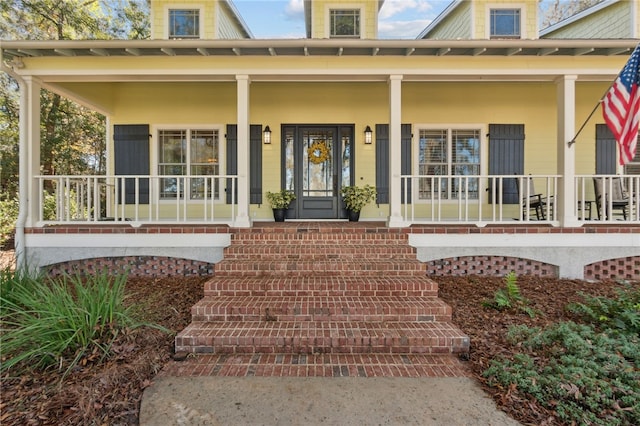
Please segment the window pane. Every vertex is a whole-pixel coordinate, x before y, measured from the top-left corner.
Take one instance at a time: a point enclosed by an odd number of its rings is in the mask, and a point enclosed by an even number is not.
[[[198,38],[200,33],[199,28],[199,10],[197,9],[182,10],[178,9],[169,10],[169,38]]]
[[[447,136],[447,130],[421,130],[419,141],[419,174],[431,176],[448,175],[448,159]],[[420,179],[419,186],[419,198],[423,199],[438,198],[447,198],[447,193],[448,179],[441,179],[430,178],[428,179]],[[438,186],[440,189],[438,194]]]
[[[492,9],[490,12],[491,25],[490,34],[493,37],[520,37],[520,9]]]
[[[452,130],[452,166],[454,175],[470,176],[479,175],[480,171],[480,132],[477,130]],[[478,199],[478,178],[470,178],[468,179],[457,179],[454,185],[453,192],[456,197],[459,191],[463,191],[464,198]]]
[[[164,130],[159,132],[160,148],[160,158],[159,162],[162,164],[167,163],[175,163],[182,164],[186,162],[186,131],[174,130]]]
[[[191,152],[190,156],[192,164],[217,164],[219,160],[218,155],[218,132],[215,130],[195,130],[191,132]]]
[[[356,9],[350,10],[330,10],[330,33],[331,37],[359,37],[360,33],[360,10]]]

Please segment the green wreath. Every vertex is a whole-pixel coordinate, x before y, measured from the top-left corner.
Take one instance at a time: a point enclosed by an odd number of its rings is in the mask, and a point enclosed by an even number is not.
[[[325,141],[321,140],[316,140],[309,146],[307,151],[309,159],[313,164],[321,164],[325,162],[330,159],[330,151]]]

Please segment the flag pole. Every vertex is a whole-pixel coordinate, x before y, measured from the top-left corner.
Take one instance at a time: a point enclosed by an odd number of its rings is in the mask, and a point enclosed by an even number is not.
[[[601,104],[609,91],[617,79],[623,73],[624,67],[613,80],[610,85],[607,89],[603,94],[589,115],[583,123],[573,138],[567,143],[570,148],[575,142],[577,138],[581,133],[598,108]],[[636,50],[637,49],[640,45],[636,46]],[[632,49],[627,49],[630,50]]]

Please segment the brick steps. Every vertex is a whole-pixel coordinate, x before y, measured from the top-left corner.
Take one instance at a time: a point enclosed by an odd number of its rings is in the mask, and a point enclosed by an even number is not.
[[[468,351],[469,338],[449,322],[353,322],[323,321],[258,321],[240,322],[230,321],[228,322],[193,322],[176,337],[176,352],[184,351],[199,353],[290,353],[346,353],[350,354],[365,353],[388,354],[437,354],[464,353]]]
[[[282,277],[267,276],[255,277],[247,277],[217,276],[206,282],[204,286],[204,297],[219,296],[260,296],[268,294],[272,296],[316,296],[320,297],[337,296],[367,296],[390,297],[437,297],[438,287],[435,282],[425,277],[377,277],[373,279],[368,277],[322,276]]]
[[[463,362],[454,356],[422,354],[259,354],[228,354],[200,355],[196,357],[190,357],[180,362],[169,362],[159,375],[164,376],[209,376],[232,377],[473,377],[472,373]]]
[[[439,299],[419,297],[394,297],[360,296],[356,297],[282,296],[250,296],[246,297],[228,296],[204,298],[192,307],[193,322],[220,321],[297,321],[380,322],[427,322],[451,320],[451,308]]]
[[[225,260],[216,266],[216,275],[221,276],[233,275],[252,276],[264,276],[268,275],[289,277],[294,276],[301,277],[320,274],[324,276],[397,276],[425,276],[425,266],[418,261],[410,262],[403,260],[372,260],[368,259],[356,260],[339,259],[311,260],[255,260],[249,261],[245,259]]]
[[[198,358],[216,355],[215,367],[195,366],[193,372],[209,370],[211,374],[248,375],[361,376],[387,375],[391,372],[413,376],[432,375],[436,371],[423,365],[410,369],[391,367],[390,363],[411,364],[410,357],[429,356],[445,364],[451,363],[451,354],[463,354],[469,351],[469,338],[451,323],[451,308],[437,297],[438,285],[426,276],[426,267],[416,259],[415,249],[408,244],[407,234],[377,224],[325,223],[286,223],[282,224],[260,224],[250,229],[235,230],[223,261],[216,264],[214,277],[205,283],[204,298],[192,307],[192,323],[175,337],[176,351],[199,354]],[[291,364],[275,368],[268,363],[291,359]],[[350,356],[337,362],[354,363],[347,366],[335,364],[336,356]],[[239,364],[228,365],[227,359],[244,359]],[[317,365],[320,355],[324,357],[321,365]]]

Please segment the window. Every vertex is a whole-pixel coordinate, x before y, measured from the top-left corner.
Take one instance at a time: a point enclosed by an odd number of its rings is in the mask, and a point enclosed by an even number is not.
[[[169,9],[169,28],[168,35],[170,39],[179,38],[200,38],[200,11],[197,9]]]
[[[451,176],[478,176],[480,172],[480,129],[421,129],[419,133],[418,166],[418,173],[422,176],[430,176],[419,180],[419,199],[427,200],[432,199],[456,199],[461,191],[461,196],[471,199],[478,199],[479,181],[477,177],[465,178],[447,177]],[[446,176],[438,179],[437,176]]]
[[[207,129],[209,130],[159,130],[159,151],[158,174],[162,176],[191,176],[187,179],[169,178],[160,178],[160,199],[174,199],[179,195],[181,199],[186,196],[192,199],[219,198],[219,183],[217,179],[213,181],[203,176],[220,175],[219,140],[219,130]]]
[[[360,9],[350,9],[348,10],[330,10],[330,37],[335,38],[360,38]]]
[[[490,9],[490,38],[521,38],[521,13],[520,9]]]

